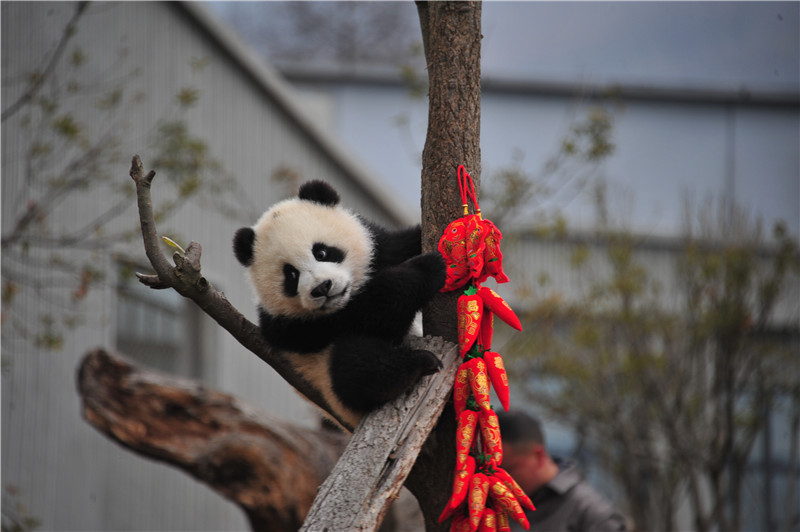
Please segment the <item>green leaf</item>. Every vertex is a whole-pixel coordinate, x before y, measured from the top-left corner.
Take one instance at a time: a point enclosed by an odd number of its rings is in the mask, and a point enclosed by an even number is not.
[[[191,107],[196,104],[199,98],[199,90],[191,87],[184,87],[177,93],[176,97],[180,106],[186,108]]]
[[[81,132],[81,126],[70,113],[66,114],[56,118],[53,123],[54,130],[60,135],[68,139],[73,140],[79,136]]]
[[[76,48],[71,54],[69,59],[69,63],[76,68],[82,66],[86,62],[87,56],[80,48]]]
[[[181,246],[171,239],[165,236],[161,236],[162,240],[170,246],[178,250],[183,254],[185,254],[185,251]]]

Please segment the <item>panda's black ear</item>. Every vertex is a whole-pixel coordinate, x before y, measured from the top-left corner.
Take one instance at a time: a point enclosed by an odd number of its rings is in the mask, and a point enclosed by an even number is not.
[[[340,201],[340,196],[333,187],[326,182],[319,180],[313,180],[303,184],[300,188],[298,196],[301,200],[305,200],[314,202],[328,206],[336,206]]]
[[[243,266],[248,267],[253,263],[253,257],[255,238],[255,233],[253,229],[249,227],[242,227],[235,234],[233,242],[233,247],[235,256]]]

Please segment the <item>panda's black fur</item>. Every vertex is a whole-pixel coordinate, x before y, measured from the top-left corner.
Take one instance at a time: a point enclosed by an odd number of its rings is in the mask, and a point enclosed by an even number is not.
[[[240,263],[247,267],[258,298],[259,324],[265,339],[272,345],[286,352],[296,369],[321,390],[333,409],[354,426],[361,414],[396,398],[423,376],[438,371],[442,365],[433,354],[402,345],[416,314],[443,286],[445,279],[445,263],[438,252],[421,254],[421,234],[419,226],[401,230],[388,230],[351,213],[340,206],[339,194],[324,181],[310,181],[302,186],[297,197],[280,203],[266,212],[255,226],[239,229],[234,238],[234,252]]]

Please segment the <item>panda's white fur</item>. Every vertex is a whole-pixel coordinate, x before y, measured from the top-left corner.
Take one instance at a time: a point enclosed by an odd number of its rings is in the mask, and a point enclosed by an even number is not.
[[[248,270],[259,302],[269,314],[300,318],[316,310],[323,312],[338,310],[346,305],[351,295],[359,291],[369,278],[371,260],[374,246],[371,235],[357,216],[339,206],[329,206],[294,198],[283,201],[264,213],[253,228],[257,236],[253,249],[253,265]],[[311,253],[312,247],[317,241],[346,250],[344,262],[318,262]],[[300,271],[298,297],[288,298],[283,296],[282,281],[284,275],[281,268],[284,263],[290,263]],[[331,297],[314,298],[310,295],[312,288],[325,280],[332,280]]]
[[[280,202],[264,213],[253,227],[257,238],[253,247],[253,264],[248,270],[258,303],[270,314],[301,318],[314,311],[325,312],[335,311],[346,305],[351,295],[358,292],[369,277],[369,268],[374,248],[372,237],[357,216],[338,205],[332,206],[292,198]],[[354,428],[362,416],[343,405],[333,390],[329,370],[330,349],[326,349],[311,357],[305,354],[285,353],[295,370],[317,389],[340,418]],[[316,261],[311,252],[312,246],[319,241],[347,250],[343,263]],[[298,296],[293,298],[284,297],[282,284],[284,263],[289,263],[299,270]],[[309,295],[312,289],[327,278],[334,282],[330,293],[340,297],[314,298]]]
[[[363,413],[397,397],[422,377],[440,370],[441,364],[434,354],[409,348],[402,341],[417,313],[444,285],[445,264],[438,252],[421,254],[420,226],[397,230],[388,230],[368,222],[340,206],[338,193],[325,182],[311,181],[300,187],[298,197],[282,201],[265,212],[254,226],[239,229],[234,238],[234,254],[247,269],[259,306],[259,324],[265,339],[281,351],[295,370],[321,393],[331,409],[344,424],[354,428]]]

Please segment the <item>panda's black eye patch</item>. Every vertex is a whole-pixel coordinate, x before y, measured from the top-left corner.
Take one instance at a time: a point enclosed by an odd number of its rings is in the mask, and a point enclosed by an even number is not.
[[[283,287],[284,293],[287,297],[294,297],[298,295],[299,272],[297,269],[290,264],[286,263],[283,267],[284,279]]]
[[[317,243],[312,246],[312,253],[315,259],[319,262],[331,262],[340,263],[344,261],[345,256],[345,252],[338,248],[333,246],[327,246],[327,244]]]

